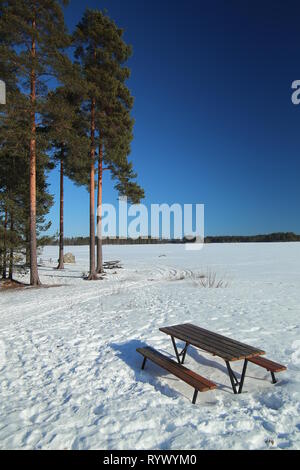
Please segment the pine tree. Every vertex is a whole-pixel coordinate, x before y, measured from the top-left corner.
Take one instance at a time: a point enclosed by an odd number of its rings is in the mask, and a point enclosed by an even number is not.
[[[81,101],[80,97],[76,92],[76,87],[73,85],[77,75],[74,69],[72,85],[61,87],[49,93],[48,98],[48,111],[45,117],[44,122],[53,152],[53,160],[60,165],[60,219],[59,242],[59,252],[58,269],[64,269],[64,263],[63,259],[64,253],[64,175],[70,176],[76,182],[81,180],[83,171],[82,164],[82,155],[88,154],[88,140],[86,136],[86,129],[82,113],[80,107]]]
[[[129,77],[130,73],[129,69],[122,66],[123,63],[112,44],[111,48],[114,58],[114,67],[110,67],[111,78],[114,85],[111,90],[107,90],[103,97],[100,108],[97,114],[97,127],[100,137],[98,173],[97,227],[97,273],[102,272],[103,268],[102,263],[102,228],[101,224],[102,208],[102,175],[104,170],[110,170],[112,179],[116,181],[115,187],[120,195],[127,197],[130,202],[137,203],[144,198],[144,191],[135,181],[137,176],[133,171],[133,165],[128,160],[130,153],[130,147],[133,136],[133,128],[134,122],[130,115],[131,110],[133,106],[133,99],[126,85],[125,80]],[[122,37],[122,30],[118,30],[121,37]],[[103,161],[106,165],[103,169]],[[103,154],[103,147],[105,151]]]
[[[52,77],[59,78],[64,72],[67,59],[62,53],[62,49],[69,45],[69,39],[65,29],[64,20],[61,4],[67,5],[68,1],[44,0],[9,0],[1,2],[0,33],[1,40],[0,45],[0,59],[7,65],[0,67],[8,69],[13,67],[18,79],[19,87],[28,98],[26,111],[31,118],[27,130],[25,142],[28,141],[30,168],[29,180],[30,196],[30,235],[29,239],[30,247],[30,284],[35,286],[40,284],[37,265],[37,238],[36,234],[37,218],[37,135],[40,124],[40,117],[45,111],[45,102],[44,97],[47,90],[47,78]]]
[[[115,187],[119,194],[128,198],[129,202],[138,203],[144,198],[144,190],[134,181],[137,176],[133,171],[133,164],[127,161],[130,153],[130,145],[132,138],[133,120],[130,116],[130,111],[132,104],[131,98],[126,107],[117,100],[112,108],[112,100],[107,108],[99,113],[99,118],[97,124],[102,140],[100,143],[98,177],[97,221],[97,272],[99,273],[103,271],[102,240],[102,226],[101,222],[102,212],[102,176],[104,170],[110,170],[112,178],[116,182]],[[105,168],[103,168],[103,160],[105,164]],[[105,150],[103,157],[103,146]]]
[[[0,148],[0,219],[2,214],[2,222],[0,230],[4,232],[3,246],[0,246],[3,277],[7,276],[7,267],[9,267],[9,277],[12,279],[15,262],[15,254],[25,255],[28,250],[28,241],[29,223],[28,216],[30,204],[28,190],[29,162],[29,147],[24,147],[23,143],[26,138],[26,131],[29,121],[29,117],[26,113],[27,100],[20,92],[9,83],[8,90],[7,103],[0,117],[0,140],[2,144]],[[37,235],[49,229],[50,223],[45,223],[45,216],[48,212],[53,202],[53,198],[48,192],[48,187],[45,177],[45,170],[48,166],[48,161],[45,145],[38,134],[37,191]],[[47,239],[43,238],[37,240],[39,245],[44,243]]]
[[[132,122],[129,115],[133,100],[124,83],[129,76],[129,69],[124,65],[131,55],[131,47],[126,44],[123,39],[123,32],[110,18],[100,11],[86,10],[82,21],[78,24],[74,36],[76,47],[75,56],[82,68],[82,73],[85,80],[86,101],[90,120],[90,202],[90,268],[89,279],[97,279],[96,271],[102,272],[101,216],[103,160],[112,172],[114,178],[120,177],[118,187],[123,193],[131,188],[132,194],[134,185],[138,194],[138,186],[130,181],[133,176],[132,165],[127,162],[130,141],[132,136]],[[97,141],[99,141],[98,176],[97,241],[98,253],[96,270],[95,257],[95,161]],[[120,118],[127,116],[127,126],[116,138],[116,133],[123,127]],[[113,122],[115,129],[110,128]],[[141,197],[144,191],[140,190]]]

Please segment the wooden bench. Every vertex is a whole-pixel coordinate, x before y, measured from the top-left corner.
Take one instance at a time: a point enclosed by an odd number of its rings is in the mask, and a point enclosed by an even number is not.
[[[259,366],[264,368],[271,373],[272,381],[273,384],[277,383],[277,381],[275,377],[275,373],[279,372],[284,371],[288,368],[282,365],[267,359],[263,357],[255,357],[249,359],[249,362],[251,362]]]
[[[144,358],[142,365],[142,369],[144,370],[147,359],[148,359],[193,387],[194,389],[194,393],[192,403],[195,404],[197,399],[198,392],[203,392],[217,388],[216,384],[206,379],[182,365],[177,363],[168,357],[165,356],[151,347],[147,347],[143,348],[137,348],[137,352],[141,354]]]

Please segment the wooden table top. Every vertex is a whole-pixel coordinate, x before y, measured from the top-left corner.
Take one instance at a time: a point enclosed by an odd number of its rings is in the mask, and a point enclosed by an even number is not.
[[[161,331],[169,335],[214,355],[220,357],[226,361],[235,361],[250,358],[266,354],[264,351],[259,349],[237,341],[230,338],[189,323],[183,324],[168,327],[160,328]]]

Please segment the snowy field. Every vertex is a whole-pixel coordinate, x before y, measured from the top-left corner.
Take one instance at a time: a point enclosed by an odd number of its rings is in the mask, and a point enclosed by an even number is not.
[[[86,282],[81,275],[88,270],[88,247],[66,247],[76,255],[76,265],[67,265],[63,273],[54,270],[58,249],[53,247],[46,248],[41,256],[40,278],[44,284],[58,286],[53,288],[0,291],[0,447],[21,449],[250,449],[295,449],[300,447],[300,243],[273,244],[226,244],[206,245],[202,251],[186,251],[182,245],[104,247],[104,260],[121,260],[124,269],[109,272],[104,281]],[[275,386],[270,383],[270,373],[249,363],[243,395],[233,395],[225,364],[222,360],[190,348],[185,365],[218,384],[218,390],[199,394],[196,406],[191,404],[193,389],[148,361],[145,372],[140,370],[142,358],[136,352],[136,348],[147,343],[167,354],[173,354],[170,338],[159,331],[159,327],[190,322],[265,350],[269,358],[288,366],[288,370],[277,375],[279,381]],[[228,285],[222,288],[206,288],[200,285],[199,273],[216,272],[217,280],[224,280]],[[242,362],[234,363],[236,371],[241,371]]]

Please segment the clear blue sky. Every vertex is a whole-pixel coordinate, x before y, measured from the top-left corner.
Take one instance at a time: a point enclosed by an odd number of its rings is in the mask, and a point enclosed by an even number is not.
[[[66,20],[70,31],[74,28],[86,7],[105,9],[118,24],[126,30],[125,40],[133,46],[134,54],[130,62],[132,73],[129,86],[135,99],[133,115],[136,120],[131,158],[139,175],[139,181],[146,191],[146,203],[205,203],[205,235],[224,234],[252,234],[279,231],[293,231],[300,233],[299,205],[300,201],[300,106],[294,106],[291,101],[291,83],[300,77],[300,5],[297,1],[257,0],[144,0],[72,0],[66,11]],[[65,236],[87,235],[89,227],[88,194],[83,188],[78,188],[66,181],[65,210]],[[54,170],[48,179],[57,202],[49,214],[53,222],[51,234],[58,230],[58,174]],[[117,197],[107,174],[104,181],[104,202],[116,203]]]

